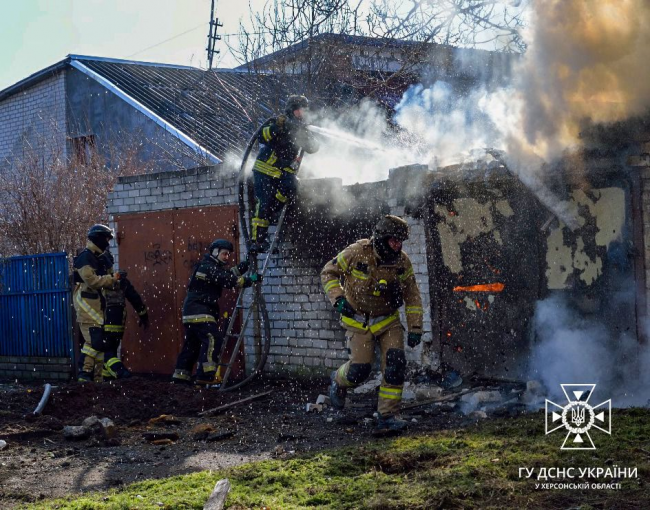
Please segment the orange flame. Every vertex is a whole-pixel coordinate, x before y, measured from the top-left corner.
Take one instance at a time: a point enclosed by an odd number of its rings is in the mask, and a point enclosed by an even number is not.
[[[490,283],[492,284],[487,284],[467,286],[457,286],[453,288],[453,292],[502,292],[506,286],[502,283]]]

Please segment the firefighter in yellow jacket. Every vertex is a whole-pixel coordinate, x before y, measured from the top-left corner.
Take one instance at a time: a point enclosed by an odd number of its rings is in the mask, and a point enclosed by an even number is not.
[[[103,289],[111,289],[118,288],[120,279],[126,277],[126,272],[120,271],[113,275],[108,273],[100,258],[113,236],[112,230],[105,225],[97,224],[92,226],[88,232],[88,241],[84,250],[75,258],[73,266],[75,287],[73,293],[73,300],[77,318],[84,341],[79,362],[79,373],[78,378],[79,382],[101,381],[104,361],[103,344],[104,307],[102,293]]]
[[[410,260],[401,248],[409,233],[407,222],[397,216],[387,215],[376,225],[371,239],[362,239],[344,249],[332,260],[326,264],[321,273],[321,280],[327,295],[334,307],[341,315],[341,321],[346,333],[349,355],[349,361],[331,374],[330,398],[333,407],[340,409],[344,407],[347,389],[363,383],[370,374],[374,357],[375,342],[379,342],[383,378],[379,390],[378,408],[379,418],[378,428],[400,430],[406,427],[406,422],[398,418],[401,403],[406,364],[404,348],[404,329],[400,321],[399,309],[404,304],[408,330],[408,346],[414,348],[421,342],[423,318],[422,302]]]

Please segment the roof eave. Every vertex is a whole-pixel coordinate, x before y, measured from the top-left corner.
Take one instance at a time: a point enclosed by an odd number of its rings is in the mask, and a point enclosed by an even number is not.
[[[66,58],[35,73],[0,91],[0,101],[1,101],[49,78],[63,70],[69,65],[71,59],[68,55]]]

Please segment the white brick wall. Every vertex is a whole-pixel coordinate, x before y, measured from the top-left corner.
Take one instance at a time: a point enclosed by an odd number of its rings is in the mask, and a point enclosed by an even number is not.
[[[0,102],[0,165],[5,164],[13,159],[22,157],[25,144],[29,143],[38,153],[42,157],[49,158],[53,153],[57,155],[66,156],[66,132],[65,71],[61,72],[23,91],[9,97]]]
[[[271,372],[288,372],[324,375],[347,359],[343,329],[320,284],[320,273],[323,264],[322,260],[285,241],[280,246],[280,254],[273,257],[263,284],[263,291],[271,322],[272,344],[265,370]],[[238,204],[238,183],[236,174],[226,172],[218,166],[177,172],[169,172],[122,178],[109,196],[107,208],[110,215],[156,211],[175,208]],[[426,260],[425,228],[422,221],[404,215],[404,205],[396,198],[390,198],[391,213],[406,217],[411,227],[411,237],[404,246],[413,263],[425,310],[425,342],[431,342],[431,324],[428,274]],[[251,323],[246,338],[247,365],[251,366],[254,362],[253,331]],[[414,351],[407,349],[409,360],[430,362],[425,347]],[[252,296],[248,291],[244,305],[249,307]],[[242,235],[240,239],[240,253],[246,253]],[[119,266],[119,254],[114,246],[116,260]],[[332,257],[340,247],[332,246]]]

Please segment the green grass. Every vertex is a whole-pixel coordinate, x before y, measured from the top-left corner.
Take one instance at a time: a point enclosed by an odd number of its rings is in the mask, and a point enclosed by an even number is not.
[[[217,480],[228,477],[232,485],[226,508],[337,508],[415,509],[427,508],[644,508],[650,500],[648,455],[642,450],[650,451],[650,410],[614,410],[612,437],[598,431],[592,434],[598,450],[574,452],[560,450],[563,434],[544,435],[544,419],[541,413],[511,419],[486,421],[470,428],[370,442],[364,445],[300,456],[291,459],[257,462],[218,472],[205,472],[133,484],[123,489],[37,503],[27,508],[114,509],[177,509],[202,508]],[[519,467],[638,467],[638,480],[621,480],[623,488],[619,490],[535,490],[536,480],[519,479]]]

